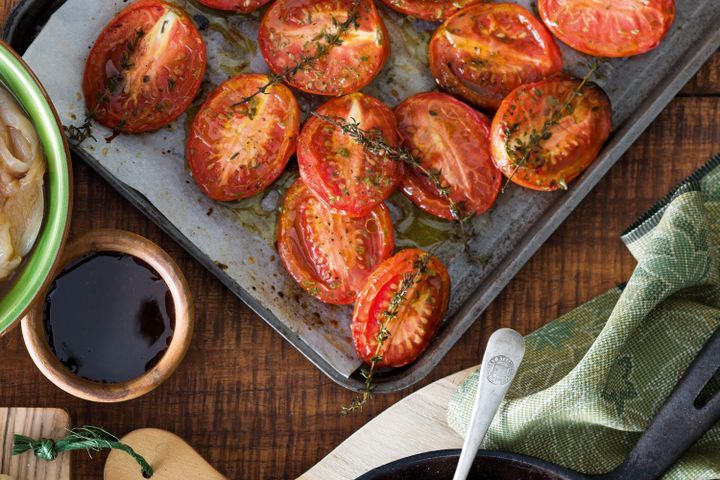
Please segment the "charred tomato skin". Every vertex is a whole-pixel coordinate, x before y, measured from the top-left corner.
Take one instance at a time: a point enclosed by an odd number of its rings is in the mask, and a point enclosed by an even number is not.
[[[390,53],[389,36],[373,0],[359,0],[357,28],[351,26],[341,37],[342,44],[329,46],[327,52],[309,66],[284,79],[288,84],[307,93],[329,96],[339,96],[355,92],[367,85],[380,73]],[[270,69],[278,75],[283,75],[297,65],[303,57],[316,57],[318,44],[328,44],[322,35],[335,33],[339,25],[347,19],[355,0],[276,0],[269,8],[262,19],[258,35],[258,46]]]
[[[582,95],[574,95],[581,81],[562,75],[558,75],[539,82],[518,87],[504,100],[493,121],[491,128],[491,149],[493,160],[498,169],[515,183],[531,189],[549,191],[564,188],[593,162],[613,128],[610,102],[604,91],[595,85],[587,84],[581,91]],[[525,156],[533,130],[541,133],[545,124],[557,109],[561,109],[571,97],[570,113],[562,115],[558,123],[548,128],[549,134],[545,140],[541,140],[522,165],[517,165]]]
[[[429,44],[430,66],[431,72],[439,87],[485,110],[496,110],[505,96],[520,85],[537,81],[561,71],[563,67],[561,54],[551,35],[544,25],[527,10],[519,5],[508,3],[481,3],[468,6],[448,18],[434,33]]]
[[[355,140],[335,126],[313,115],[303,126],[298,143],[297,155],[300,173],[305,183],[315,195],[329,207],[353,216],[364,216],[391,195],[401,179],[403,172],[402,163],[387,156],[371,153]],[[361,129],[367,132],[379,132],[386,143],[397,148],[400,140],[394,114],[388,106],[379,100],[361,93],[354,93],[333,99],[318,108],[316,113],[347,122],[358,121]]]
[[[189,16],[179,7],[161,0],[138,0],[127,7],[107,24],[96,40],[87,59],[83,79],[83,91],[88,112],[98,122],[116,131],[126,133],[139,133],[157,130],[174,120],[184,112],[199,92],[206,67],[206,51],[204,42]]]
[[[439,259],[419,249],[405,249],[381,263],[370,277],[364,289],[360,292],[354,309],[351,327],[355,347],[359,357],[369,365],[378,354],[382,359],[376,362],[376,367],[400,367],[415,361],[427,347],[436,334],[447,311],[450,291],[450,279],[446,268]],[[430,255],[425,271],[417,277],[407,292],[395,317],[387,319],[385,314],[393,297],[400,287],[402,281],[415,270],[425,255]],[[379,352],[377,338],[381,323],[391,332]]]
[[[211,93],[197,112],[188,135],[186,157],[194,178],[203,193],[215,201],[229,201],[238,200],[257,194],[269,186],[282,172],[295,149],[299,128],[300,111],[296,100],[289,88],[282,84],[276,84],[270,87],[265,94],[255,96],[248,102],[242,101],[268,82],[268,76],[263,74],[242,74],[228,80]]]
[[[398,130],[408,151],[429,171],[439,172],[442,184],[450,187],[450,197],[456,205],[463,205],[463,215],[481,215],[493,205],[500,191],[502,175],[492,161],[490,150],[490,121],[482,114],[454,97],[438,92],[426,92],[409,97],[395,108]],[[428,213],[449,220],[454,220],[449,201],[440,195],[436,187],[423,173],[412,167],[407,167],[400,188],[418,207]]]
[[[538,0],[538,9],[543,22],[557,38],[574,49],[593,56],[610,57],[626,57],[645,53],[657,47],[671,27],[675,17],[675,0],[647,0],[640,2],[625,0],[608,1],[604,0],[581,1],[577,0]]]
[[[436,21],[443,20],[465,7],[485,0],[462,0],[458,1],[448,0],[382,0],[386,6],[398,12],[417,18],[430,21]]]
[[[365,217],[352,218],[328,208],[311,193],[299,178],[287,191],[278,220],[278,252],[287,271],[306,292],[325,303],[342,305],[353,303],[372,272],[379,263],[392,255],[394,248],[394,232],[391,218],[384,204],[379,205]]]
[[[249,13],[256,10],[273,0],[196,0],[201,4],[214,9],[218,10],[242,13]]]

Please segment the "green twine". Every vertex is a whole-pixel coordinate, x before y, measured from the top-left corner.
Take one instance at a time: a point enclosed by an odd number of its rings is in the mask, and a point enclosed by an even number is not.
[[[48,461],[52,461],[56,459],[59,452],[78,450],[89,450],[98,451],[105,448],[121,450],[131,456],[140,466],[144,478],[150,478],[153,474],[153,469],[142,456],[137,453],[129,446],[120,442],[117,437],[98,427],[88,426],[71,430],[67,436],[58,440],[44,439],[34,440],[23,435],[15,434],[13,438],[14,443],[11,455],[18,455],[30,451],[38,458]]]

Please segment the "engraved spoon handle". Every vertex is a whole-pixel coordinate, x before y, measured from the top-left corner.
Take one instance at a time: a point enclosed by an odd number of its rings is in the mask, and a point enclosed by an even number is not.
[[[498,330],[491,335],[487,345],[481,366],[477,393],[462,450],[453,480],[465,480],[473,463],[481,442],[485,435],[512,381],[523,358],[525,349],[523,336],[508,327]]]

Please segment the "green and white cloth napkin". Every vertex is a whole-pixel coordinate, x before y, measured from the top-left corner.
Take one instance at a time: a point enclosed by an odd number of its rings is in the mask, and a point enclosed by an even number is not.
[[[626,285],[607,292],[527,336],[524,362],[483,443],[482,448],[523,453],[589,474],[604,473],[620,465],[698,352],[720,323],[720,159],[719,154],[680,185],[625,233],[621,238],[639,263]],[[720,425],[716,425],[665,475],[667,479],[720,479]],[[477,373],[461,385],[450,401],[448,423],[461,434],[465,433],[477,385]]]

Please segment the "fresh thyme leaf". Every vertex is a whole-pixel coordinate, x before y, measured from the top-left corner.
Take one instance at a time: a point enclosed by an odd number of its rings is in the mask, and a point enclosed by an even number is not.
[[[266,94],[268,89],[275,84],[291,79],[301,71],[310,67],[329,52],[333,46],[339,46],[343,44],[342,36],[352,28],[358,28],[360,0],[355,0],[351,8],[345,21],[341,23],[334,17],[332,17],[332,22],[334,29],[332,33],[324,29],[312,39],[317,42],[314,55],[302,55],[299,60],[294,66],[285,68],[282,74],[272,73],[268,75],[268,81],[251,94],[243,98],[231,106],[236,107],[246,103],[255,97],[262,94]]]
[[[372,397],[375,386],[373,382],[378,363],[382,361],[382,352],[384,344],[392,336],[388,326],[391,322],[396,319],[410,291],[416,283],[420,281],[425,274],[429,274],[428,264],[432,257],[430,253],[424,253],[414,262],[412,271],[404,275],[401,283],[389,302],[388,307],[380,316],[378,332],[376,336],[377,345],[370,364],[370,369],[361,369],[361,374],[365,381],[363,390],[356,395],[347,406],[341,408],[341,415],[347,415],[353,412],[362,412],[363,408]]]
[[[448,201],[451,215],[458,226],[458,233],[466,251],[474,258],[470,252],[469,243],[473,236],[472,225],[469,221],[473,215],[468,215],[463,206],[452,199],[450,186],[443,183],[441,172],[427,168],[405,148],[401,146],[397,148],[390,146],[384,139],[380,130],[376,129],[370,131],[362,129],[356,120],[347,121],[338,117],[331,117],[315,112],[310,113],[316,117],[340,129],[342,133],[348,136],[364,148],[367,153],[385,156],[395,161],[399,161],[411,165],[429,179],[440,196]]]
[[[538,162],[544,162],[543,156],[538,151],[542,142],[552,137],[551,127],[558,125],[565,116],[571,115],[574,111],[573,99],[583,96],[582,91],[589,82],[604,60],[595,58],[590,64],[588,72],[584,76],[575,89],[567,95],[562,104],[556,99],[551,98],[549,103],[554,106],[559,104],[558,108],[553,109],[551,117],[545,121],[540,131],[533,129],[528,136],[527,142],[516,138],[514,144],[510,141],[510,136],[518,129],[519,125],[515,124],[511,127],[506,127],[505,132],[508,139],[506,150],[510,159],[516,159],[515,167],[501,189],[502,193],[520,168],[529,162],[534,152]],[[533,91],[538,97],[542,96],[542,92],[534,87]]]

